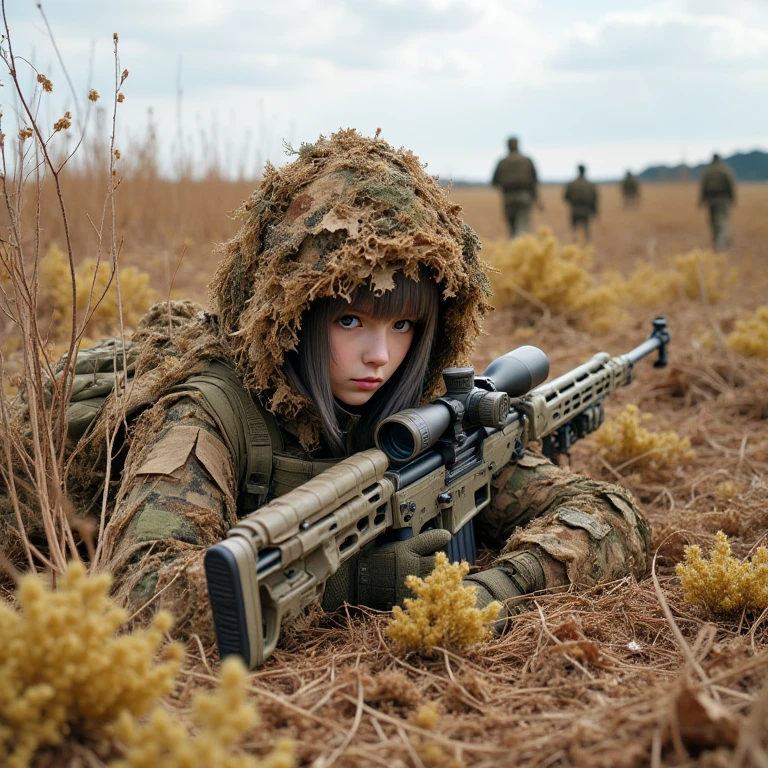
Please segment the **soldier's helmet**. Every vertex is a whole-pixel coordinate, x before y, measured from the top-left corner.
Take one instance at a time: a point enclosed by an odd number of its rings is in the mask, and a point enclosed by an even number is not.
[[[578,165],[578,171],[580,176],[586,175],[585,174],[586,170],[585,165],[582,164]]]
[[[510,137],[507,142],[508,146],[510,152],[518,152],[519,143],[518,139],[515,137]]]

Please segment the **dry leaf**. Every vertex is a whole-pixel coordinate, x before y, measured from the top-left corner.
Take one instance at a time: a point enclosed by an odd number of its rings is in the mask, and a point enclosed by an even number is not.
[[[686,746],[707,748],[736,745],[738,736],[738,722],[732,713],[703,692],[684,688],[676,702],[676,714],[680,737]]]

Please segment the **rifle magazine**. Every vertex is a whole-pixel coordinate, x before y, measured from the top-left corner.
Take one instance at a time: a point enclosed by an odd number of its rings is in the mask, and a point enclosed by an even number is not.
[[[446,549],[447,555],[451,562],[456,562],[467,561],[470,565],[474,565],[476,561],[476,543],[474,529],[474,518],[468,522],[453,535]]]

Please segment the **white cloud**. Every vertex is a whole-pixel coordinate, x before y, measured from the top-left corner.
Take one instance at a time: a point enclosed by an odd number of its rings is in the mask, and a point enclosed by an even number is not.
[[[355,126],[369,135],[380,125],[389,141],[415,149],[435,173],[456,178],[486,178],[504,149],[507,135],[518,134],[546,177],[565,178],[582,159],[600,176],[659,160],[675,161],[682,146],[737,148],[767,142],[768,104],[762,97],[768,85],[768,4],[747,0],[621,0],[621,12],[608,0],[476,0],[224,0],[218,4],[200,0],[47,0],[49,20],[79,94],[94,86],[106,97],[113,87],[112,31],[120,32],[121,67],[131,70],[119,114],[121,142],[143,134],[148,106],[152,106],[166,156],[177,133],[177,67],[181,62],[181,110],[186,146],[195,146],[203,164],[201,130],[211,135],[216,122],[222,154],[257,156],[281,162],[280,140],[307,141],[340,127]],[[18,52],[32,53],[57,85],[45,108],[57,117],[67,90],[33,3],[16,3],[9,13]],[[92,78],[88,76],[92,39],[95,43]],[[24,69],[25,83],[35,79]],[[7,87],[0,98],[10,99]]]
[[[630,68],[651,70],[662,67],[716,69],[727,65],[733,67],[768,67],[768,30],[751,27],[739,19],[713,15],[695,15],[691,13],[648,11],[608,14],[596,24],[579,24],[565,35],[563,47],[554,58],[553,64],[561,69],[576,70]]]

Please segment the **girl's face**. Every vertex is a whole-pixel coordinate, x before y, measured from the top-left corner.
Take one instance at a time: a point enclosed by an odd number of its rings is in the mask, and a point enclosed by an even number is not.
[[[329,330],[331,354],[329,371],[332,394],[339,401],[350,406],[361,406],[368,402],[372,397],[392,376],[406,357],[414,337],[414,321],[406,318],[394,321],[387,319],[377,319],[372,316],[358,311],[354,314],[344,314],[332,319]]]

